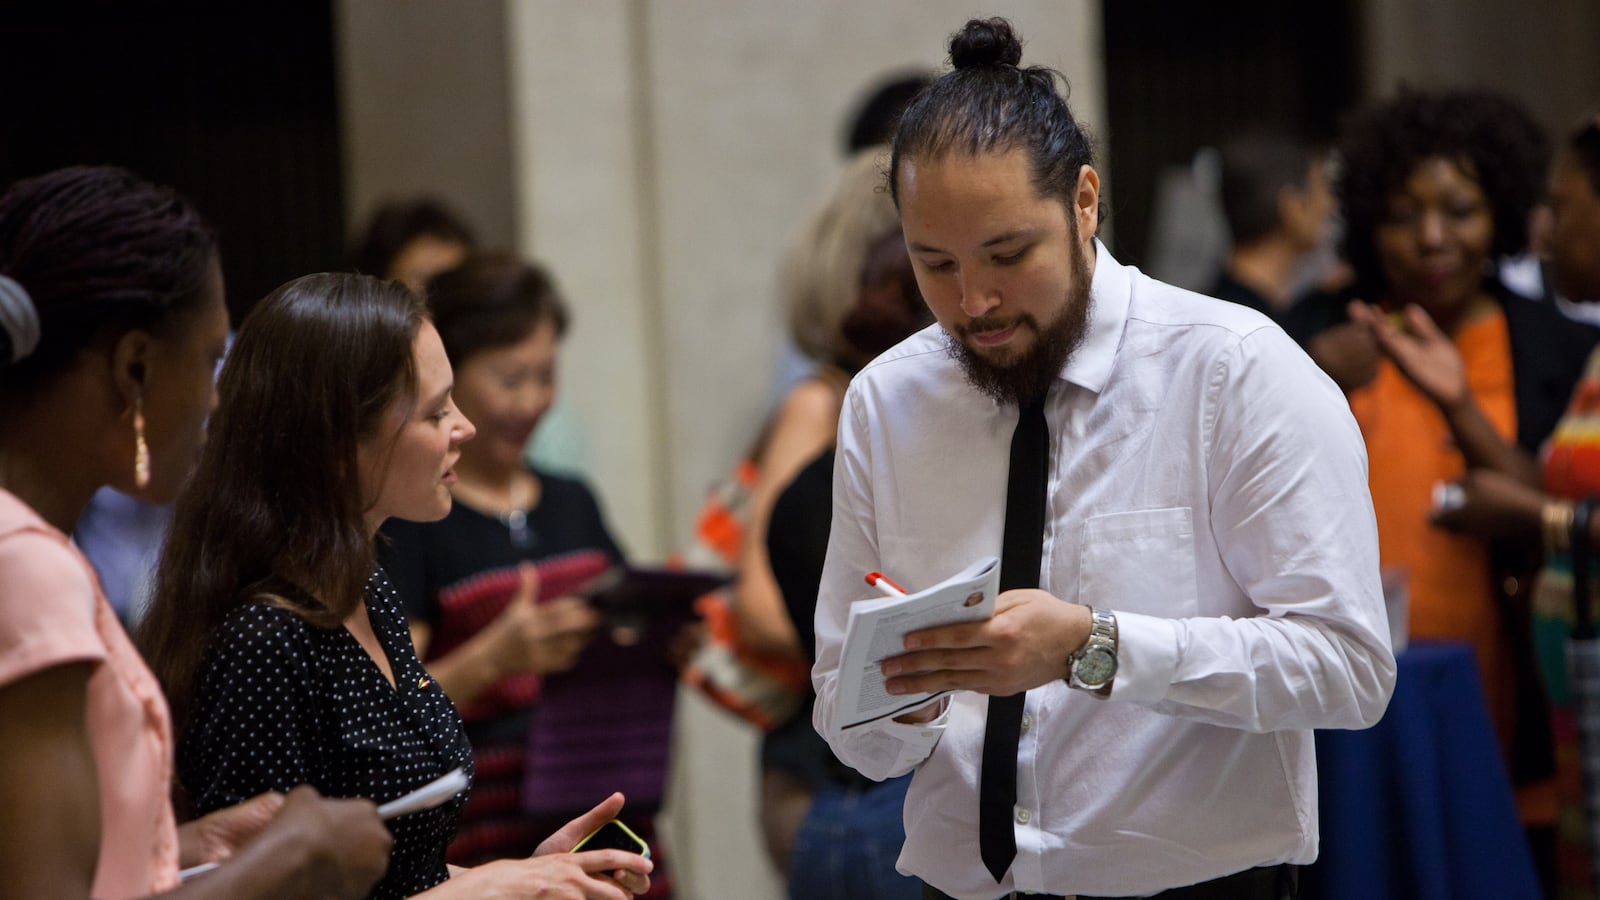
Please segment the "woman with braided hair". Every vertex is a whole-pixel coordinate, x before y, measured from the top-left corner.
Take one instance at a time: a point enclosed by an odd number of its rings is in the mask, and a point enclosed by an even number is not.
[[[178,827],[169,799],[173,762],[171,721],[160,688],[123,631],[88,564],[66,536],[93,492],[104,484],[159,503],[171,500],[190,471],[213,400],[212,371],[223,350],[228,326],[214,233],[182,197],[119,169],[80,166],[17,182],[0,197],[0,721],[0,839],[0,895],[61,898],[149,896],[247,898],[298,895],[362,896],[385,869],[390,840],[369,801],[323,799],[310,787],[260,796]],[[218,870],[179,887],[179,867],[223,861]]]

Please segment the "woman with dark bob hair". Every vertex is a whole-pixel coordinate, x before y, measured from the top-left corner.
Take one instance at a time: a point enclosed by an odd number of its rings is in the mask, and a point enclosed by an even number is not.
[[[1555,426],[1597,335],[1559,316],[1551,306],[1510,295],[1496,277],[1498,258],[1527,248],[1529,214],[1542,193],[1546,142],[1521,108],[1500,95],[1469,91],[1434,93],[1406,91],[1355,116],[1339,144],[1342,169],[1335,188],[1346,222],[1343,251],[1357,274],[1359,301],[1348,304],[1350,323],[1324,337],[1347,338],[1344,354],[1321,354],[1315,341],[1310,348],[1345,387],[1366,441],[1382,563],[1409,573],[1410,633],[1413,637],[1467,641],[1474,649],[1489,709],[1517,792],[1519,814],[1548,873],[1555,811],[1548,715],[1532,654],[1528,603],[1534,563],[1523,547],[1451,531],[1434,522],[1434,485],[1456,481],[1470,468],[1490,468],[1537,485],[1539,472],[1531,462]]]
[[[263,790],[306,782],[331,795],[391,801],[458,768],[472,775],[472,752],[454,704],[416,658],[398,600],[375,562],[374,537],[385,519],[435,520],[448,514],[459,448],[476,430],[453,404],[451,366],[420,298],[401,284],[359,275],[320,274],[289,281],[260,302],[244,322],[220,377],[220,402],[194,477],[178,503],[142,638],[174,706],[180,782],[196,810],[203,813]],[[466,798],[464,791],[442,805],[391,819],[394,846],[389,867],[373,896],[539,896],[554,888],[577,896],[618,900],[648,889],[650,861],[614,849],[567,854],[577,841],[621,810],[624,798],[616,793],[553,834],[526,859],[502,860],[473,869],[447,869],[444,856]]]
[[[209,814],[179,827],[170,800],[174,746],[168,706],[68,533],[97,488],[108,485],[145,501],[169,503],[190,471],[214,397],[212,374],[225,345],[228,325],[215,234],[185,198],[116,167],[75,167],[17,182],[0,197],[0,722],[0,878],[5,896],[66,898],[147,896],[245,898],[306,895],[361,897],[383,872],[390,841],[370,801],[321,799],[307,786],[284,795],[253,791],[208,809]],[[218,870],[179,887],[180,868],[222,862]]]

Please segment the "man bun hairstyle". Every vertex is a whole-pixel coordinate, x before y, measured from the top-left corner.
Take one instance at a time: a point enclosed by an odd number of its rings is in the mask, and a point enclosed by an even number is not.
[[[1016,67],[1021,61],[1022,44],[1007,20],[999,17],[985,20],[970,20],[963,29],[952,36],[949,43],[949,54],[952,67],[957,70],[984,66],[1002,65]]]
[[[889,173],[890,192],[898,208],[898,177],[902,158],[935,159],[954,153],[973,156],[1022,149],[1029,154],[1033,187],[1040,196],[1057,198],[1071,208],[1081,166],[1093,163],[1092,139],[1076,120],[1056,83],[1066,84],[1064,76],[1045,66],[1020,67],[1023,42],[1006,19],[972,19],[948,41],[951,69],[918,94],[907,107],[892,145]]]

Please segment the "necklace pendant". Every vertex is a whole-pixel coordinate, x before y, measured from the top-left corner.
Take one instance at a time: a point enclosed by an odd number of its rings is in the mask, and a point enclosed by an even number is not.
[[[527,515],[525,509],[515,508],[503,515],[503,520],[508,530],[509,537],[512,544],[517,550],[527,550],[532,548],[535,543],[535,537],[527,522]]]

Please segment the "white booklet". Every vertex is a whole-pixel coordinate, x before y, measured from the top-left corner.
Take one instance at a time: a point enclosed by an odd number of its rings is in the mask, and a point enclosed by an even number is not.
[[[993,615],[999,583],[999,560],[989,556],[937,585],[911,594],[856,601],[850,608],[838,672],[838,692],[830,727],[834,734],[910,710],[950,692],[946,691],[894,695],[887,693],[881,667],[882,660],[904,653],[905,634],[930,627],[987,619]]]

